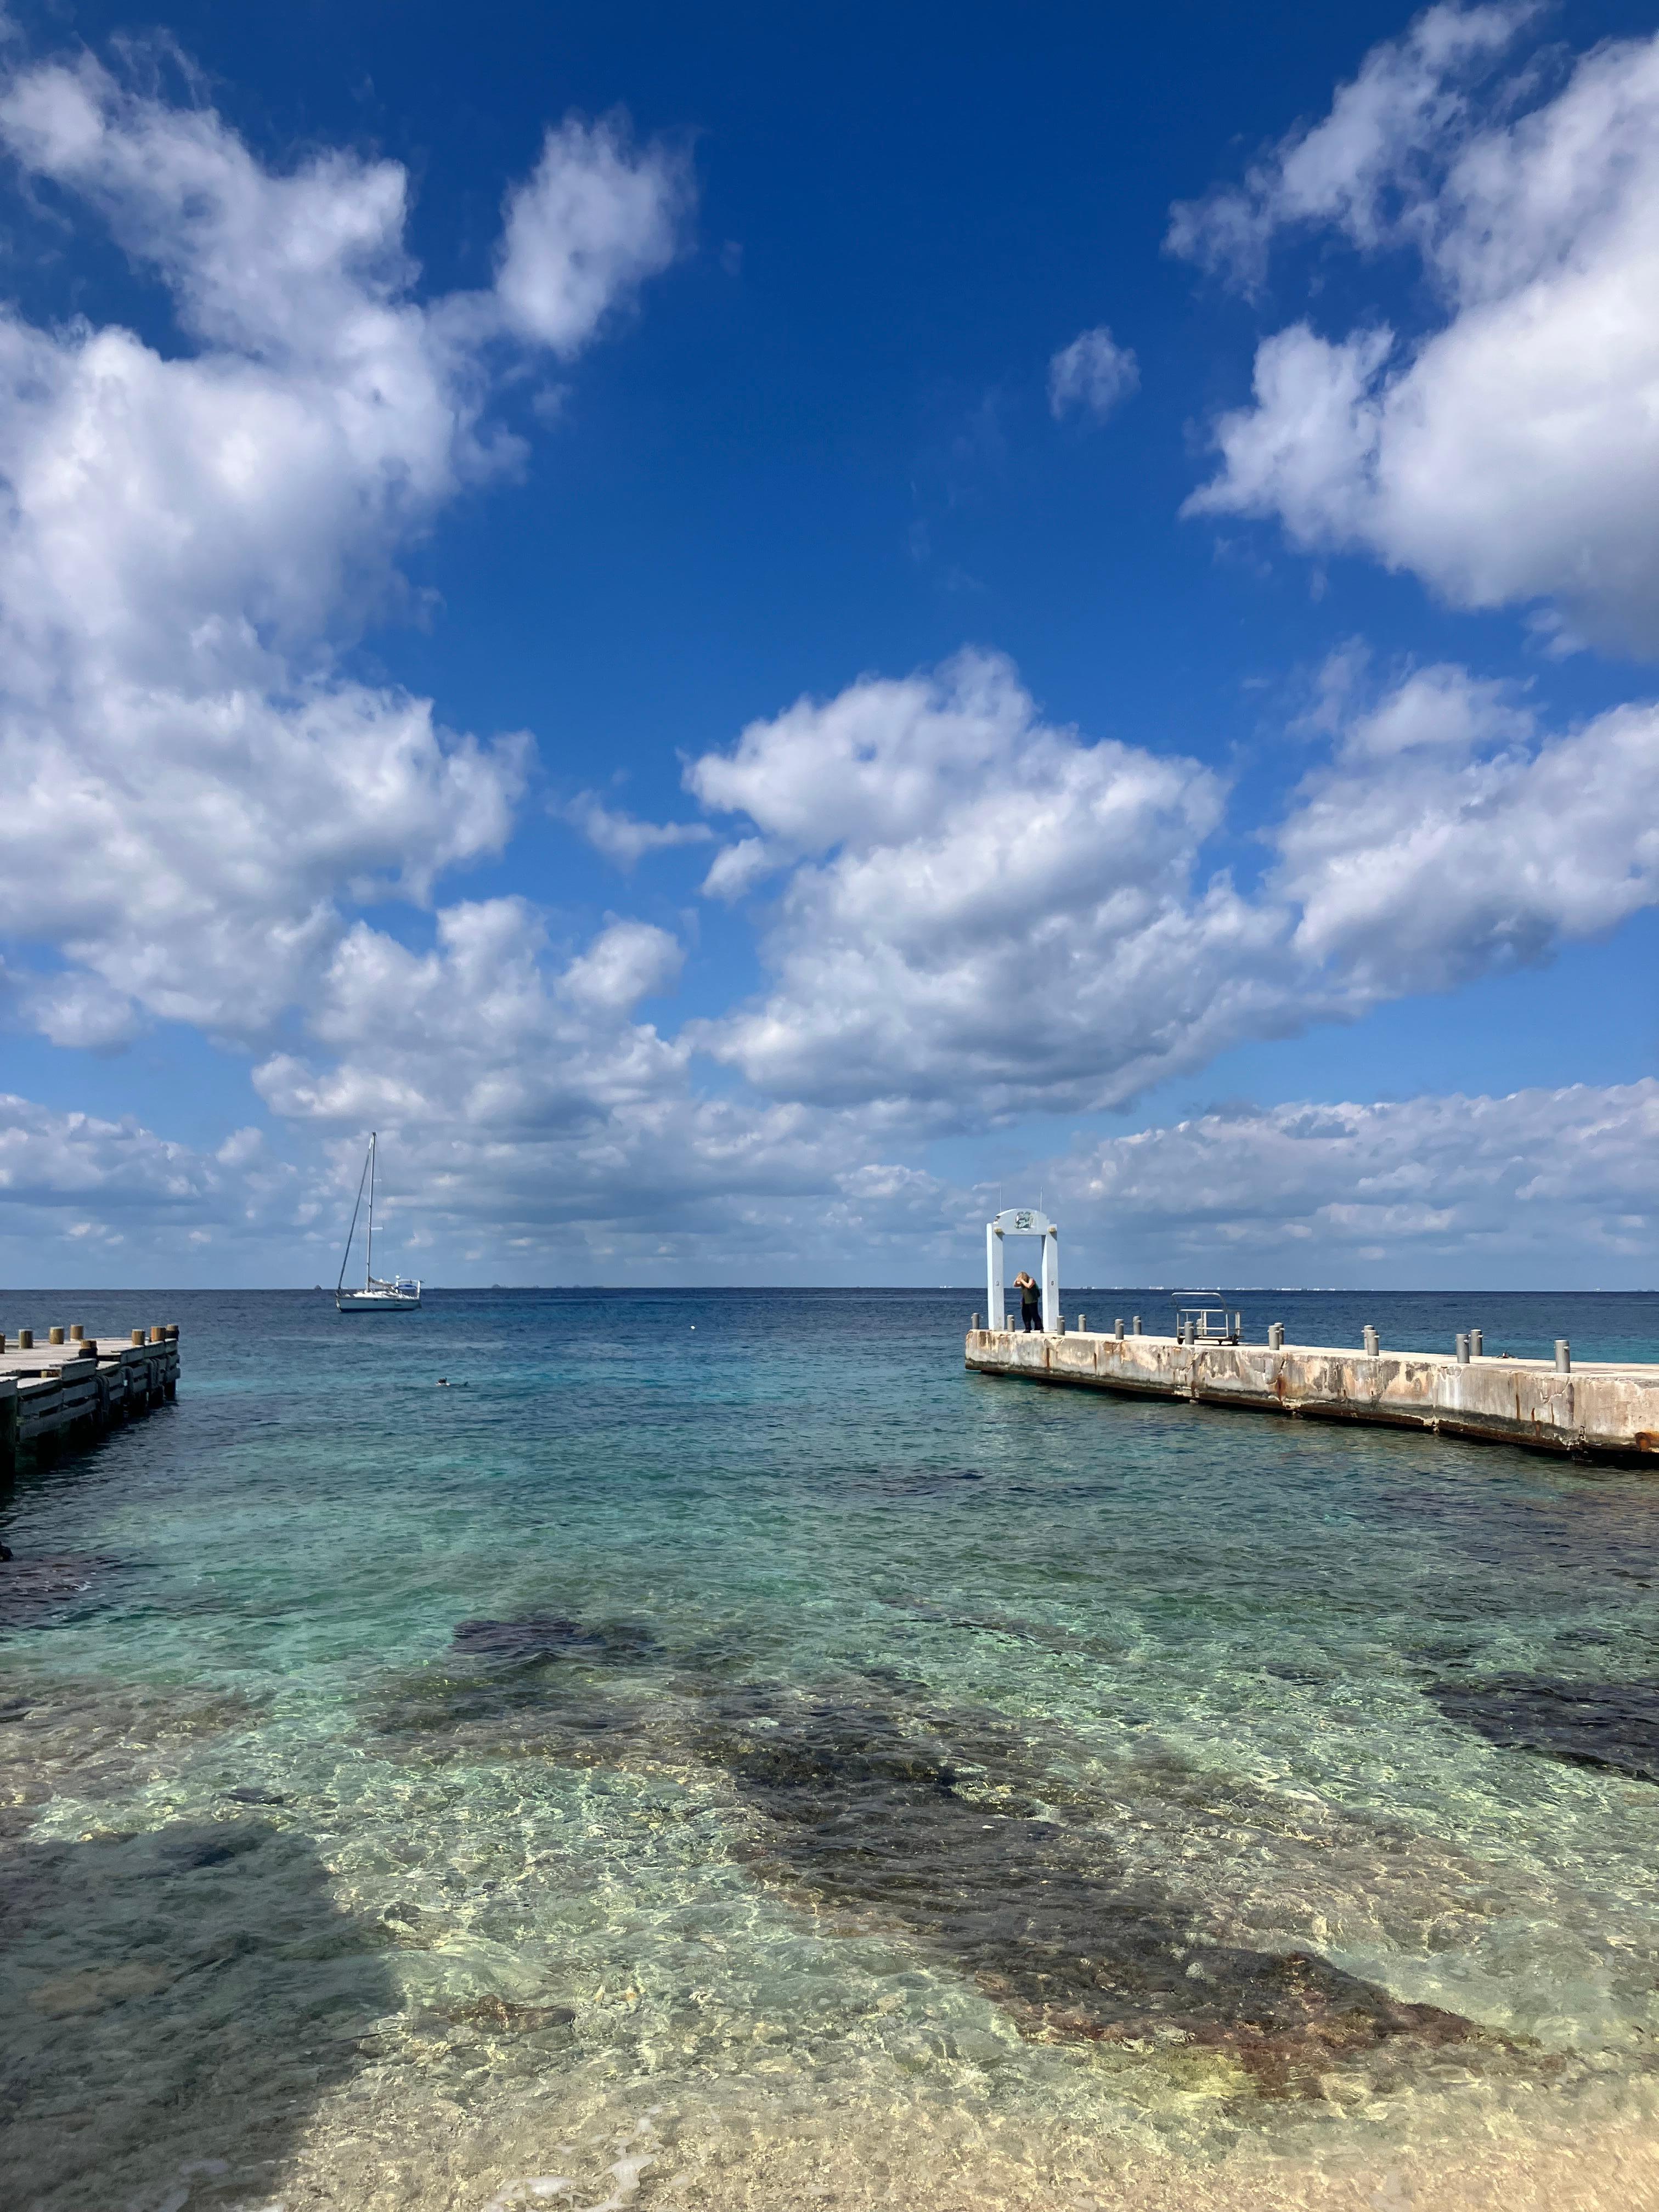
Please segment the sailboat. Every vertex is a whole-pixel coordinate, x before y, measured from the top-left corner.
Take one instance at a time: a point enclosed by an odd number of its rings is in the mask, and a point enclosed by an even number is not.
[[[372,1133],[335,1294],[337,1311],[343,1313],[410,1311],[421,1309],[422,1286],[420,1280],[402,1278],[378,1279],[373,1275],[373,1237],[378,1133]],[[366,1190],[368,1198],[368,1223],[364,1285],[362,1288],[344,1288],[344,1274]]]

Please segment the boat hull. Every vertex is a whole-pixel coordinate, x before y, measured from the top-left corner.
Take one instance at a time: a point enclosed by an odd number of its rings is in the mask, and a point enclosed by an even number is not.
[[[368,1313],[405,1312],[419,1310],[422,1302],[420,1294],[396,1295],[386,1293],[340,1292],[337,1294],[337,1310],[342,1313]]]

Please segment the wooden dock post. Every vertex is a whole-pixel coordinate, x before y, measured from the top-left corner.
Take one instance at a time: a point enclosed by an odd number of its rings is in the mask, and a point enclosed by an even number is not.
[[[52,1458],[68,1444],[94,1437],[112,1426],[175,1399],[179,1364],[178,1325],[156,1323],[149,1330],[132,1329],[130,1342],[101,1346],[78,1325],[66,1340],[63,1327],[49,1328],[46,1346],[37,1352],[33,1329],[19,1329],[14,1344],[0,1333],[0,1484],[12,1479],[20,1462]]]

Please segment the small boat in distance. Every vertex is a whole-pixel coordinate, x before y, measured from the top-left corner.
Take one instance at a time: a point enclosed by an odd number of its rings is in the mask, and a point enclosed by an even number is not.
[[[372,1268],[375,1172],[377,1152],[377,1133],[372,1133],[335,1295],[337,1311],[343,1313],[408,1311],[419,1310],[422,1299],[420,1279],[374,1278]],[[368,1217],[365,1276],[362,1289],[345,1289],[343,1282],[366,1188],[368,1198]]]

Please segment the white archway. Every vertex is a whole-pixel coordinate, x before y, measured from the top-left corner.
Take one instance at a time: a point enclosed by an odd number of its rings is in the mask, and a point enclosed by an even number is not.
[[[1000,1331],[1006,1327],[1004,1281],[1004,1237],[1010,1235],[1035,1236],[1042,1239],[1042,1254],[1038,1278],[1041,1287],[1042,1328],[1046,1334],[1058,1332],[1060,1305],[1057,1227],[1044,1213],[1034,1209],[1005,1209],[987,1224],[988,1291],[988,1327]]]

